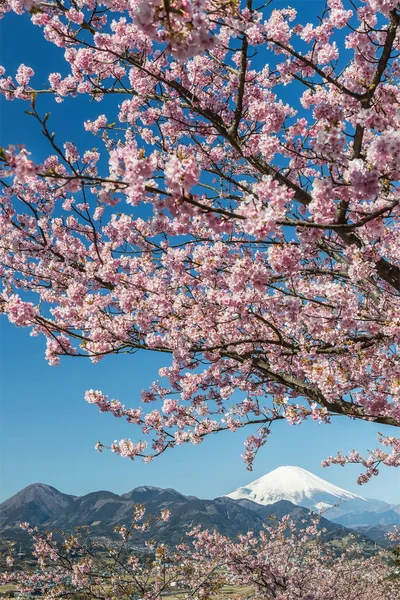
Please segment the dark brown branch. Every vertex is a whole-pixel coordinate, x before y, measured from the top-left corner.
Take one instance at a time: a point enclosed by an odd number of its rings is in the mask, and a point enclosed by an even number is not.
[[[266,362],[260,359],[253,359],[252,362],[254,368],[274,381],[295,391],[300,395],[318,404],[331,412],[353,418],[398,427],[400,427],[400,421],[395,419],[394,417],[386,416],[373,415],[366,413],[364,406],[349,402],[339,397],[332,401],[327,399],[318,388],[286,373],[275,373]],[[235,353],[227,352],[223,355],[242,363],[245,362],[245,357]]]
[[[246,76],[247,68],[247,63],[248,41],[245,35],[243,37],[241,55],[240,72],[238,88],[236,106],[234,117],[234,122],[231,131],[234,136],[237,137],[240,123],[242,117],[243,109],[243,101],[245,89]]]

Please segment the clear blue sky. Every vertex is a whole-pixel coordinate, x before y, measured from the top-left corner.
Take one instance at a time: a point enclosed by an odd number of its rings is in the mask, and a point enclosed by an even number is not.
[[[296,465],[307,469],[351,491],[400,504],[400,477],[398,472],[384,467],[380,476],[361,488],[356,484],[357,466],[321,468],[320,460],[340,449],[346,451],[356,448],[362,452],[375,447],[375,438],[378,431],[389,433],[389,428],[339,419],[329,426],[307,423],[297,427],[277,423],[267,445],[259,454],[252,474],[246,470],[240,457],[246,432],[216,435],[197,447],[187,446],[174,449],[147,465],[118,457],[110,453],[98,454],[93,447],[99,439],[104,443],[136,435],[136,429],[109,415],[99,414],[96,407],[88,405],[83,398],[85,390],[91,388],[100,389],[133,408],[139,404],[140,391],[154,380],[166,357],[150,354],[108,357],[95,366],[83,359],[63,358],[59,367],[49,367],[44,360],[44,339],[29,337],[28,330],[16,328],[0,317],[0,502],[30,483],[42,481],[65,492],[79,495],[100,489],[123,493],[139,485],[154,485],[174,488],[184,493],[210,498],[227,493],[281,465]],[[48,72],[57,71],[67,74],[60,60],[63,52],[43,40],[40,29],[32,26],[27,19],[8,14],[1,24],[1,47],[0,62],[13,74],[21,62],[34,68],[37,74],[35,85],[46,85]],[[60,105],[41,97],[39,107],[44,112],[51,110],[53,126],[61,142],[75,140],[91,148],[95,143],[92,137],[84,132],[82,122],[108,111],[107,104],[68,99]],[[0,125],[1,145],[25,143],[38,161],[49,152],[33,120],[22,112],[29,107],[21,102],[8,103],[0,99]],[[301,2],[304,20],[308,20],[325,2]]]
[[[0,323],[1,345],[1,501],[28,484],[41,481],[66,492],[79,495],[103,488],[120,494],[140,485],[154,485],[174,488],[184,493],[210,498],[227,493],[281,465],[298,465],[352,491],[396,503],[400,503],[400,483],[397,471],[385,468],[380,476],[361,488],[355,482],[358,469],[352,466],[323,469],[320,465],[321,460],[338,449],[349,450],[355,447],[361,451],[373,446],[377,430],[382,428],[371,424],[355,423],[340,418],[330,426],[307,423],[294,427],[278,422],[267,445],[258,455],[253,473],[247,472],[240,457],[243,450],[244,432],[218,434],[196,447],[190,445],[174,448],[149,465],[124,459],[109,453],[98,454],[93,447],[99,439],[104,443],[136,434],[136,428],[108,414],[99,414],[97,407],[87,404],[83,398],[86,388],[101,389],[131,406],[139,406],[140,390],[151,383],[162,363],[160,355],[147,353],[141,355],[108,357],[96,366],[83,359],[63,358],[59,367],[49,367],[43,359],[44,339],[29,337],[27,329],[16,328],[2,317]]]

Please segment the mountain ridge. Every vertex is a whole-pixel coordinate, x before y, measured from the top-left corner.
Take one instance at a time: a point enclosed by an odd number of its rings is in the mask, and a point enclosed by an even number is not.
[[[331,536],[343,537],[353,527],[362,533],[372,531],[375,539],[379,539],[380,531],[400,522],[400,508],[381,501],[368,499],[341,488],[299,467],[280,467],[249,484],[241,487],[227,495],[210,500],[185,495],[171,488],[162,488],[154,486],[139,486],[120,495],[106,490],[94,491],[82,496],[76,496],[62,493],[55,488],[42,483],[32,484],[0,504],[0,536],[7,532],[17,536],[18,523],[26,521],[41,527],[63,529],[71,529],[77,526],[88,525],[94,527],[96,534],[112,535],[115,525],[130,524],[134,504],[143,504],[148,514],[153,517],[159,514],[162,509],[167,508],[173,513],[170,526],[159,525],[158,535],[165,541],[169,537],[177,541],[178,537],[195,525],[216,529],[230,537],[250,530],[260,530],[263,522],[273,514],[280,518],[288,513],[297,521],[310,519],[310,511],[321,512],[324,525]]]
[[[233,538],[250,530],[258,533],[272,516],[279,519],[288,514],[292,517],[299,526],[303,527],[305,522],[311,522],[313,516],[308,509],[296,506],[287,501],[281,501],[269,506],[261,506],[248,501],[246,507],[235,500],[223,496],[210,501],[186,496],[170,488],[166,489],[143,486],[121,495],[106,491],[91,492],[83,496],[76,497],[62,493],[44,484],[38,484],[38,492],[42,499],[48,499],[50,505],[27,502],[25,512],[21,510],[21,498],[27,497],[26,488],[0,505],[0,537],[24,543],[28,543],[28,536],[19,528],[19,523],[27,521],[41,529],[72,531],[76,526],[89,525],[94,536],[115,537],[114,529],[116,525],[130,525],[134,506],[138,501],[145,506],[147,515],[154,518],[166,507],[171,511],[171,517],[168,523],[155,520],[151,535],[163,543],[175,545],[186,539],[186,532],[198,525],[205,529],[214,529],[227,536]],[[325,540],[342,540],[348,537],[350,531],[342,526],[322,518],[319,526],[325,530]],[[61,503],[68,501],[67,505],[56,513],[52,512],[52,498],[55,492]],[[358,537],[367,544],[372,543],[364,536]],[[35,490],[31,488],[29,498]]]

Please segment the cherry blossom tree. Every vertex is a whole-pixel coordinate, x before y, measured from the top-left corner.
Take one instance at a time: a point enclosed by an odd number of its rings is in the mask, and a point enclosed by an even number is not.
[[[218,533],[196,528],[188,534],[187,542],[173,548],[152,541],[149,536],[145,543],[147,555],[134,552],[135,534],[151,530],[151,521],[146,521],[143,507],[137,506],[131,527],[120,527],[121,543],[109,547],[90,541],[87,530],[64,536],[58,543],[50,532],[42,533],[26,524],[21,524],[31,535],[38,568],[12,570],[13,556],[11,551],[7,557],[8,567],[4,568],[0,581],[14,584],[23,598],[36,591],[45,599],[71,597],[111,600],[141,597],[145,600],[157,600],[166,595],[171,598],[185,597],[199,600],[223,596],[227,586],[235,586],[238,598],[290,600],[398,600],[399,579],[395,577],[393,565],[384,550],[366,558],[356,543],[349,544],[340,554],[331,551],[322,540],[323,530],[318,529],[318,518],[299,529],[289,517],[265,527],[259,536],[249,533],[234,541]],[[167,519],[165,511],[160,518]]]
[[[49,142],[49,156],[41,163],[34,162],[29,148],[10,146],[1,150],[0,256],[3,287],[0,304],[9,321],[47,339],[46,359],[55,366],[62,355],[87,356],[95,363],[107,355],[150,350],[166,353],[166,363],[152,387],[141,394],[144,403],[158,402],[153,410],[130,408],[98,391],[88,390],[85,400],[138,426],[151,442],[122,440],[110,449],[128,458],[143,456],[146,461],[177,444],[201,442],[210,433],[249,427],[244,458],[250,469],[257,450],[266,442],[273,422],[285,419],[294,425],[308,418],[327,423],[336,415],[396,427],[400,426],[400,368],[398,350],[400,327],[400,248],[399,219],[400,127],[399,94],[400,6],[396,0],[330,0],[313,24],[300,22],[294,8],[275,8],[273,1],[259,7],[251,0],[4,0],[1,12],[30,13],[33,26],[40,27],[47,41],[64,50],[66,76],[50,72],[46,87],[37,87],[33,68],[22,63],[15,74],[1,70],[0,90],[7,100],[22,101]],[[99,102],[97,113],[82,125],[97,138],[98,151],[80,147],[77,140],[58,140],[41,108],[42,97],[51,95],[57,103],[82,94]],[[379,464],[400,465],[400,441],[394,435],[381,438],[383,446],[364,458],[355,452],[328,458],[328,462],[358,462],[366,467],[360,483],[377,473]],[[107,96],[115,100],[116,114],[103,114],[100,102]]]

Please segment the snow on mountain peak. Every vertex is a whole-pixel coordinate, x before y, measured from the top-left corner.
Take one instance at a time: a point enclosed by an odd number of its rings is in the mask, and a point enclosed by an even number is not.
[[[263,505],[271,504],[281,500],[288,500],[295,504],[315,509],[327,508],[339,502],[347,501],[368,502],[365,498],[338,487],[302,468],[294,466],[282,466],[247,485],[239,488],[226,495],[234,500],[247,499]]]

